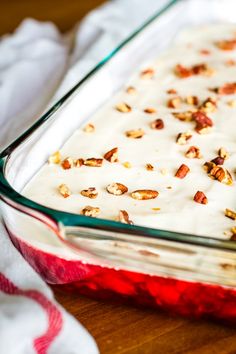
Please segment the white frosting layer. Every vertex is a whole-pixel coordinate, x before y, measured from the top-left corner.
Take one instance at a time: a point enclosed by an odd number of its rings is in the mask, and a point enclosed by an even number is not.
[[[236,81],[236,66],[225,66],[227,59],[236,59],[236,51],[221,51],[214,44],[215,40],[232,38],[236,29],[234,25],[210,25],[203,27],[190,29],[180,34],[175,45],[149,65],[155,69],[154,79],[142,80],[138,72],[128,83],[136,88],[137,93],[132,95],[122,90],[94,115],[89,120],[96,127],[93,133],[85,133],[82,127],[77,130],[60,150],[63,157],[82,158],[101,157],[109,150],[115,147],[119,147],[119,163],[104,162],[101,168],[85,167],[63,170],[60,165],[45,164],[39,172],[26,187],[23,192],[28,198],[53,208],[80,214],[81,209],[87,205],[98,206],[101,210],[100,218],[115,220],[120,209],[125,209],[129,214],[130,218],[135,224],[155,228],[223,238],[229,238],[223,233],[236,224],[224,216],[225,208],[236,209],[236,182],[231,186],[225,185],[209,178],[202,167],[203,163],[216,157],[218,149],[223,146],[231,155],[224,165],[235,178],[236,158],[236,108],[230,107],[227,102],[236,96],[223,96],[219,98],[217,111],[209,114],[215,125],[209,134],[201,135],[194,132],[194,123],[180,122],[170,113],[174,110],[167,108],[166,103],[171,96],[165,92],[173,87],[183,97],[194,95],[201,101],[213,95],[207,88],[220,86],[225,83]],[[158,198],[145,201],[138,201],[131,198],[129,193],[119,196],[110,195],[106,190],[106,186],[114,182],[123,183],[129,188],[129,192],[139,189],[153,189],[159,192]],[[181,79],[174,74],[173,69],[178,63],[188,66],[205,62],[216,71],[212,77],[198,76]],[[175,143],[177,134],[191,129],[194,135],[187,145],[181,146]],[[203,156],[201,159],[187,159],[184,154],[190,145],[198,146]],[[141,128],[146,132],[142,139],[130,139],[125,136],[124,131]],[[191,172],[182,180],[174,177],[176,170],[183,163],[189,166]],[[89,199],[81,195],[79,191],[95,186],[99,193],[97,199]],[[207,205],[202,205],[193,201],[193,196],[199,190],[205,193],[209,201]],[[114,109],[115,104],[126,101],[132,108],[132,112],[124,114]],[[162,118],[166,127],[161,130],[152,130],[149,123],[157,118]],[[64,182],[72,192],[71,196],[65,199],[58,192],[58,186]],[[154,107],[158,113],[150,114],[142,112],[146,107]],[[147,171],[145,166],[148,162],[154,166],[154,171]],[[133,167],[128,169],[123,166],[124,161],[129,161]],[[184,103],[178,111],[192,109]],[[203,49],[211,51],[210,55],[204,55],[199,52]],[[166,176],[161,173],[162,169],[168,170]],[[161,208],[155,212],[153,208]]]

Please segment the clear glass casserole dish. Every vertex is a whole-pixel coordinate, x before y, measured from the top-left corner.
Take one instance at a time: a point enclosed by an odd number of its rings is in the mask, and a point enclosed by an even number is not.
[[[46,113],[28,130],[0,154],[0,192],[3,217],[6,227],[13,242],[27,260],[44,278],[47,282],[55,284],[68,284],[68,289],[105,298],[117,295],[137,303],[160,307],[184,315],[213,317],[230,321],[236,321],[236,244],[231,241],[123,224],[118,222],[78,215],[48,208],[24,197],[21,192],[24,187],[46,161],[51,152],[59,149],[77,127],[84,122],[123,85],[131,74],[153,56],[162,52],[171,42],[179,30],[190,25],[217,22],[235,22],[234,1],[223,2],[216,0],[209,1],[199,0],[176,0],[171,2],[119,46]]]

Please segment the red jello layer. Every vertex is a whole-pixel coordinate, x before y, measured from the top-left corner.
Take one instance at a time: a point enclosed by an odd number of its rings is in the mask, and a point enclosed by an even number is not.
[[[207,317],[220,319],[236,323],[236,289],[215,285],[150,275],[123,270],[116,270],[89,264],[84,264],[80,261],[68,260],[63,259],[55,255],[45,252],[33,247],[15,236],[11,235],[11,238],[14,244],[31,265],[48,283],[55,284],[68,284],[68,290],[85,294],[92,295],[98,298],[120,298],[130,300],[134,303],[147,306],[158,307],[173,313],[194,317]]]

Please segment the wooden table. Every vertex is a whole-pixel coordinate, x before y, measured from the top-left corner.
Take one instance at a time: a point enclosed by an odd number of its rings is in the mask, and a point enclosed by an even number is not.
[[[236,329],[213,323],[189,320],[175,317],[156,311],[134,308],[112,303],[106,303],[88,299],[82,296],[64,293],[60,287],[52,286],[56,299],[88,329],[97,342],[102,354],[172,354],[176,353],[207,354],[236,354]],[[91,9],[103,2],[102,0],[50,0],[0,0],[0,11],[1,15],[0,34],[13,31],[23,18],[30,16],[42,20],[50,20],[55,22],[62,31],[68,30]]]

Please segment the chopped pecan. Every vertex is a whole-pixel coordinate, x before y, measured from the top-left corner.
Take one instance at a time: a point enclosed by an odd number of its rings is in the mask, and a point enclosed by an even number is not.
[[[153,171],[154,170],[154,166],[152,164],[148,163],[146,165],[146,170],[149,171]]]
[[[127,211],[123,210],[120,210],[119,213],[118,217],[119,221],[126,224],[131,224],[132,226],[133,222],[129,219],[129,213],[128,215]]]
[[[222,50],[229,51],[236,49],[236,39],[231,39],[229,40],[221,40],[216,42],[215,44],[218,48]]]
[[[86,216],[93,217],[94,217],[98,216],[100,212],[100,208],[98,207],[87,206],[85,207],[81,210],[81,214]]]
[[[119,196],[117,195],[122,195],[127,192],[128,192],[128,188],[123,184],[119,183],[111,183],[113,184],[109,184],[106,188],[107,191],[111,194],[115,195]]]
[[[193,75],[192,70],[179,64],[178,63],[175,67],[174,71],[177,76],[181,78],[187,78]]]
[[[188,122],[193,120],[193,112],[195,111],[189,110],[188,111],[178,112],[172,112],[172,114],[173,114],[175,118],[179,119],[180,121],[184,121]]]
[[[225,216],[233,220],[236,220],[236,211],[231,210],[227,208],[225,210]]]
[[[95,130],[95,126],[93,124],[89,123],[84,127],[84,131],[88,133],[90,133],[94,131]]]
[[[83,190],[81,191],[81,195],[87,197],[91,199],[95,199],[98,195],[98,193],[95,187],[91,187],[86,190]]]
[[[58,190],[61,195],[65,198],[69,197],[71,195],[71,191],[70,190],[66,184],[61,184],[60,186],[59,184]]]
[[[104,159],[105,159],[110,162],[113,163],[118,162],[118,148],[116,147],[110,150],[106,153],[105,152]]]
[[[175,175],[175,177],[182,179],[185,178],[187,174],[188,174],[190,170],[188,166],[184,164],[182,164],[178,169]]]
[[[125,168],[129,168],[128,169],[132,167],[131,163],[127,161],[123,163],[123,165]]]
[[[134,199],[139,200],[144,200],[155,199],[159,194],[159,192],[155,190],[151,190],[146,189],[142,190],[136,190],[131,193],[131,197]]]
[[[209,50],[205,49],[201,49],[200,52],[200,54],[205,55],[210,55],[211,53]]]
[[[61,165],[63,169],[71,169],[73,166],[73,159],[70,157],[68,157],[62,161]]]
[[[48,158],[48,162],[51,164],[59,164],[61,161],[61,155],[60,151],[57,151],[55,152]]]
[[[215,163],[211,162],[205,162],[203,166],[204,170],[208,173],[210,173],[212,169],[216,166]]]
[[[131,106],[124,102],[117,104],[115,108],[116,108],[116,110],[123,113],[127,113],[131,111],[131,109],[132,111]]]
[[[176,65],[175,69],[175,73],[178,77],[182,78],[186,78],[195,75],[201,75],[210,76],[212,75],[214,71],[205,63],[201,63],[188,68],[181,65],[180,64]]]
[[[180,145],[186,145],[189,139],[191,139],[192,135],[190,132],[183,132],[185,133],[180,133],[178,134],[176,139],[176,143]]]
[[[126,92],[129,94],[134,94],[138,91],[134,88],[136,87],[130,86],[128,88],[127,86]]]
[[[103,162],[103,159],[101,158],[89,158],[85,160],[84,161],[84,165],[91,167],[101,167]]]
[[[220,95],[231,95],[236,93],[236,83],[234,82],[232,83],[225,83],[223,86],[215,88],[210,88],[209,90],[219,94]]]
[[[160,119],[157,119],[152,122],[151,123],[150,125],[152,129],[159,130],[163,129],[164,128],[164,124],[163,120],[159,118]]]
[[[197,96],[188,96],[185,98],[185,102],[190,105],[197,106],[199,104],[199,100]]]
[[[226,160],[227,159],[229,158],[229,154],[225,148],[223,147],[221,147],[218,151],[218,155],[222,158]]]
[[[138,129],[136,130],[130,130],[125,132],[127,133],[125,133],[128,138],[139,139],[143,137],[145,133],[143,130],[144,129]]]
[[[169,89],[165,92],[167,92],[167,94],[177,94],[177,91],[174,89]]]
[[[211,160],[211,162],[212,162],[216,165],[223,165],[224,163],[224,158],[223,158],[219,156],[217,156],[217,157]]]
[[[236,106],[236,100],[234,99],[235,100],[230,100],[227,102],[228,106],[229,106],[233,108],[235,108]]]
[[[189,158],[199,158],[197,159],[201,158],[201,156],[200,149],[198,147],[194,146],[190,146],[186,153],[185,154],[186,157]]]
[[[236,241],[236,227],[232,227],[231,230],[232,235],[230,239],[232,241]]]
[[[210,130],[213,125],[213,121],[203,112],[199,111],[193,113],[193,119],[194,119],[196,123],[196,127],[195,128],[196,132],[200,134],[204,134],[208,132],[209,132],[209,128]]]
[[[209,97],[199,106],[199,110],[206,113],[210,113],[216,111],[217,107],[217,104],[216,99],[212,98],[213,97]]]
[[[231,185],[233,184],[233,180],[231,175],[228,170],[220,166],[215,166],[211,169],[210,173],[210,177],[211,176],[218,180],[218,181],[227,185]]]
[[[208,200],[205,194],[201,191],[197,191],[193,198],[195,202],[202,204],[207,204],[208,202]]]
[[[151,107],[147,107],[149,108],[145,108],[144,111],[145,113],[150,114],[156,113],[156,109]]]
[[[170,108],[179,108],[182,102],[182,101],[181,97],[177,96],[176,97],[170,98],[167,102],[167,107]]]
[[[80,158],[78,160],[77,158],[74,162],[75,167],[80,167],[84,165],[84,159]]]
[[[227,59],[225,62],[225,65],[231,67],[231,66],[235,66],[236,64],[235,60],[231,59]]]
[[[154,69],[152,68],[148,68],[144,70],[141,72],[141,78],[144,79],[149,79],[153,78],[153,77],[155,73]]]

